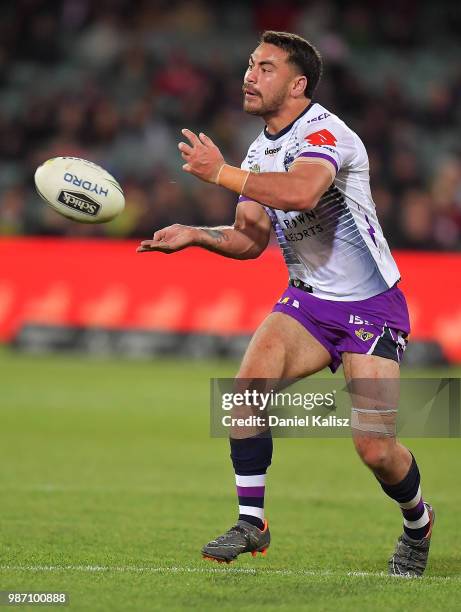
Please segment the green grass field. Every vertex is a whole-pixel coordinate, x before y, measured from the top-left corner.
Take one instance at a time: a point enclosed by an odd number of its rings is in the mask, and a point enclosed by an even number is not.
[[[461,605],[461,536],[458,510],[461,506],[460,439],[420,439],[409,442],[421,468],[425,496],[435,505],[438,515],[427,576],[419,580],[392,579],[381,574],[402,526],[397,507],[385,496],[355,455],[350,440],[276,439],[274,462],[270,471],[266,505],[273,538],[267,557],[246,555],[229,567],[200,560],[200,547],[207,541],[229,527],[237,515],[227,440],[209,438],[209,377],[233,375],[236,364],[223,362],[179,361],[134,362],[98,360],[69,356],[31,357],[4,350],[0,352],[1,409],[0,450],[1,471],[0,550],[0,590],[68,591],[72,610],[98,611],[215,609],[288,610],[459,610]]]

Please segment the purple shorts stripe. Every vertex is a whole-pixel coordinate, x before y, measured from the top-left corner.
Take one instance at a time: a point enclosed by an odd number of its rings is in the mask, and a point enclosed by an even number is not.
[[[243,195],[240,195],[238,199],[238,203],[240,203],[246,201],[251,201],[251,198],[249,198]]]
[[[265,486],[247,487],[237,486],[237,493],[239,497],[264,497],[265,491]]]
[[[337,163],[334,158],[329,155],[323,153],[315,152],[303,152],[297,157],[311,157],[322,158],[327,160],[334,165],[334,166],[336,170],[336,174],[338,171],[338,167]]]

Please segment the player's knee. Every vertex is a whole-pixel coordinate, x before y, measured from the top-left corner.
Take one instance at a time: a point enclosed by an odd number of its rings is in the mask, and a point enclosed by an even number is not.
[[[389,441],[381,438],[372,438],[365,436],[359,436],[354,439],[355,446],[358,453],[364,464],[368,466],[373,471],[385,468],[389,460],[391,452]]]
[[[256,346],[251,347],[251,351],[245,357],[237,375],[237,380],[260,379],[270,378],[272,379],[281,378],[283,374],[286,357],[286,353],[284,345],[276,339],[272,340],[268,339],[263,342],[259,342]]]

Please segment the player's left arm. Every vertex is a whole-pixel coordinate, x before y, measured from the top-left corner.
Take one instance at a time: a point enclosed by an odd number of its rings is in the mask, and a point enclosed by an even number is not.
[[[182,142],[178,145],[185,163],[183,169],[203,180],[220,185],[258,202],[262,202],[273,208],[285,211],[308,210],[314,208],[321,197],[332,183],[335,176],[335,167],[327,161],[303,161],[295,162],[291,167],[289,172],[274,172],[256,173],[226,164],[224,159],[219,149],[208,136],[202,133],[198,136],[189,130],[183,130],[183,134],[189,139],[190,145]]]

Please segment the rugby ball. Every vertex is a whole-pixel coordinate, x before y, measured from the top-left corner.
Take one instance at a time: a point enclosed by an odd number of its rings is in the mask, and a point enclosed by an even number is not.
[[[35,172],[34,179],[37,192],[46,203],[63,216],[81,223],[104,223],[110,221],[123,211],[125,204],[123,190],[114,177],[101,167],[87,160],[71,157],[57,157],[45,161]]]

